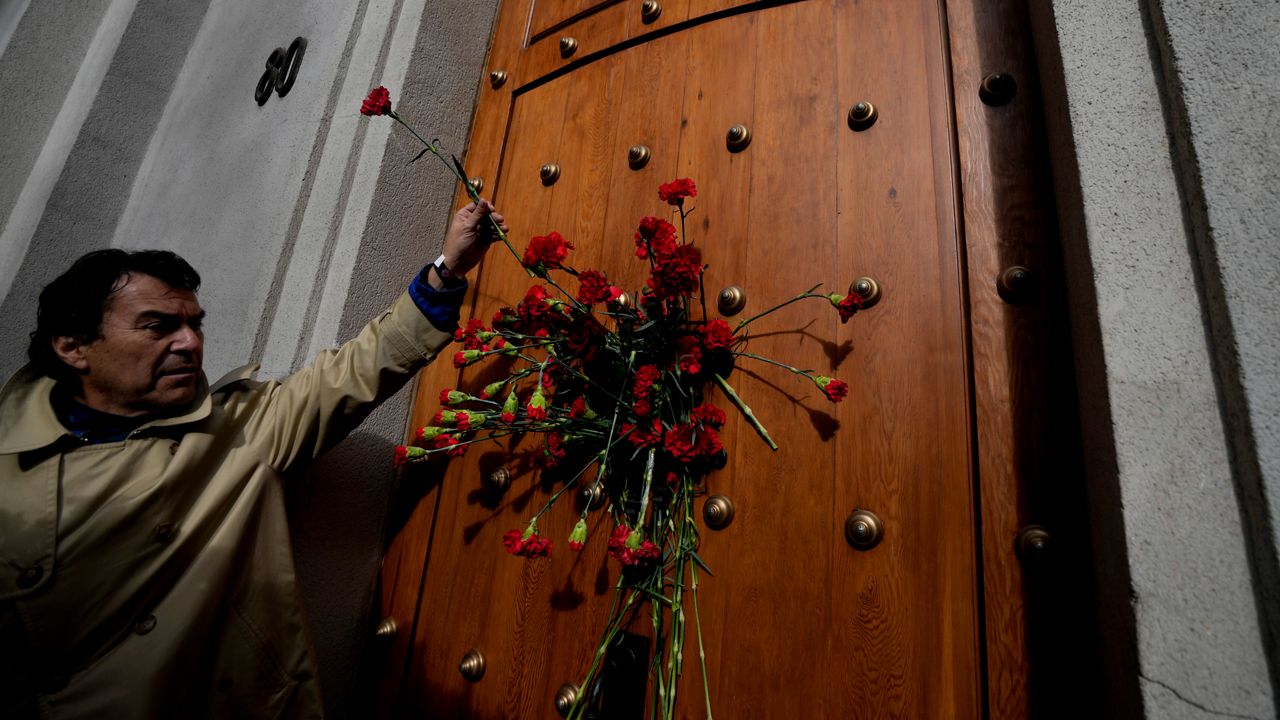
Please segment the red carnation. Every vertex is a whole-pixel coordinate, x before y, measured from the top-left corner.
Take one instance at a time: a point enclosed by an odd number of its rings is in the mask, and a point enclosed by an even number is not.
[[[643,424],[635,425],[628,423],[624,423],[621,430],[624,434],[628,433],[627,438],[635,447],[640,448],[658,444],[663,438],[663,429],[660,419],[653,418],[648,425]]]
[[[844,399],[847,395],[849,390],[848,385],[845,381],[824,376],[817,376],[813,378],[815,383],[821,389],[830,401],[838,403]]]
[[[722,319],[714,319],[706,323],[702,330],[703,344],[708,351],[729,348],[734,342],[733,334],[726,321]]]
[[[571,532],[569,540],[569,548],[575,552],[579,552],[584,549],[587,538],[587,526],[585,518],[580,518]]]
[[[620,288],[610,285],[606,276],[597,270],[586,270],[579,274],[580,289],[576,299],[583,304],[590,305],[613,300],[620,296],[623,292]]]
[[[536,236],[531,239],[526,249],[522,262],[525,267],[532,269],[542,268],[543,270],[562,267],[562,263],[567,257],[569,250],[574,249],[573,244],[565,240],[558,232],[553,231],[545,236]]]
[[[633,386],[633,393],[636,398],[641,399],[648,399],[653,385],[661,377],[661,370],[655,365],[647,364],[640,367],[636,370]]]
[[[680,462],[687,463],[694,459],[694,429],[691,425],[679,424],[666,431],[663,440],[664,449],[670,457]]]
[[[455,341],[463,343],[464,349],[473,350],[483,349],[483,340],[478,334],[486,329],[482,322],[476,318],[470,318],[467,322],[466,326],[458,328],[454,334]]]
[[[629,566],[644,564],[657,559],[660,554],[659,548],[652,542],[644,538],[641,532],[637,530],[632,530],[624,525],[617,525],[611,534],[608,543],[608,554],[617,559],[623,564]]]
[[[838,311],[842,323],[846,323],[857,311],[863,307],[864,302],[864,298],[860,295],[856,293],[851,293],[846,295],[832,294],[826,296],[831,303]]]
[[[658,190],[659,198],[670,205],[677,206],[682,206],[685,198],[691,197],[695,197],[697,193],[695,184],[690,178],[681,178],[661,185]]]
[[[709,403],[703,403],[692,410],[690,414],[691,422],[713,428],[720,428],[726,423],[727,419],[725,413],[719,408]]]
[[[647,282],[656,298],[663,299],[690,295],[698,290],[700,277],[703,269],[700,250],[690,245],[683,245],[676,248],[670,257],[654,268],[651,276]]]
[[[702,349],[698,337],[686,335],[677,339],[677,354],[679,366],[682,371],[694,375],[698,374],[701,370]]]
[[[536,525],[532,523],[523,531],[515,528],[504,533],[502,541],[508,552],[513,555],[528,558],[545,557],[551,554],[552,545],[550,540],[539,536],[536,532]]]
[[[564,439],[561,433],[555,432],[550,432],[545,435],[545,443],[543,451],[542,463],[544,467],[549,468],[555,467],[567,457],[567,451],[564,446]]]
[[[655,259],[659,260],[670,256],[675,250],[677,246],[677,239],[676,230],[673,225],[662,218],[647,216],[642,219],[635,235],[636,256],[642,259],[649,257],[651,249]]]
[[[463,368],[476,362],[484,356],[482,350],[466,350],[455,353],[453,360],[453,364],[458,368]]]
[[[453,457],[462,457],[466,452],[468,446],[460,443],[456,438],[448,435],[439,435],[433,442],[433,448],[438,449],[445,449],[448,456]]]
[[[378,86],[372,90],[362,104],[360,112],[364,115],[369,116],[376,116],[387,115],[391,113],[391,101],[389,92],[384,86]]]
[[[408,460],[408,448],[403,445],[398,445],[395,449],[394,462],[393,460],[395,466],[403,466]]]

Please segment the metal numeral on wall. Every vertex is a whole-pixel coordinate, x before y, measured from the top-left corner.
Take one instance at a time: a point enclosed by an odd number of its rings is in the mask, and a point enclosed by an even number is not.
[[[306,39],[297,36],[287,50],[278,47],[272,51],[266,62],[266,70],[260,78],[255,89],[255,100],[260,107],[267,102],[273,90],[281,97],[285,96],[293,86],[307,45]]]

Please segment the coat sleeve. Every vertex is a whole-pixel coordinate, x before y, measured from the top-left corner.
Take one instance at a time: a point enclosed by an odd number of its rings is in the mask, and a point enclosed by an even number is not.
[[[375,408],[404,385],[416,371],[432,361],[452,339],[451,335],[433,327],[406,292],[389,309],[366,325],[358,335],[338,349],[324,351],[309,365],[281,382],[268,384],[260,411],[252,425],[252,441],[260,444],[274,469],[283,472],[313,459],[340,441]]]

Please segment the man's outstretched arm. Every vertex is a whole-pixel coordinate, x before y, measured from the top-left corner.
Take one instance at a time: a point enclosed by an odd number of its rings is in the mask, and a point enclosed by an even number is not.
[[[487,200],[467,205],[455,214],[446,233],[442,256],[434,263],[428,264],[410,283],[407,291],[385,312],[370,322],[356,337],[336,350],[324,350],[311,364],[279,383],[266,383],[250,395],[256,417],[249,429],[256,441],[262,443],[272,468],[284,472],[300,461],[309,461],[340,441],[376,407],[402,387],[415,372],[428,363],[451,341],[467,285],[465,275],[481,261],[495,237],[490,216],[506,231],[502,217]]]

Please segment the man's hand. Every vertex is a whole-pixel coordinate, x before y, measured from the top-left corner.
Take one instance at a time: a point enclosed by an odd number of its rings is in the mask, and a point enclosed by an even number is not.
[[[487,200],[482,199],[479,205],[473,202],[459,210],[455,215],[445,236],[443,250],[445,264],[454,275],[461,277],[478,264],[492,243],[499,239],[489,218],[492,217],[505,234],[508,229],[501,214],[497,213],[494,205]]]

